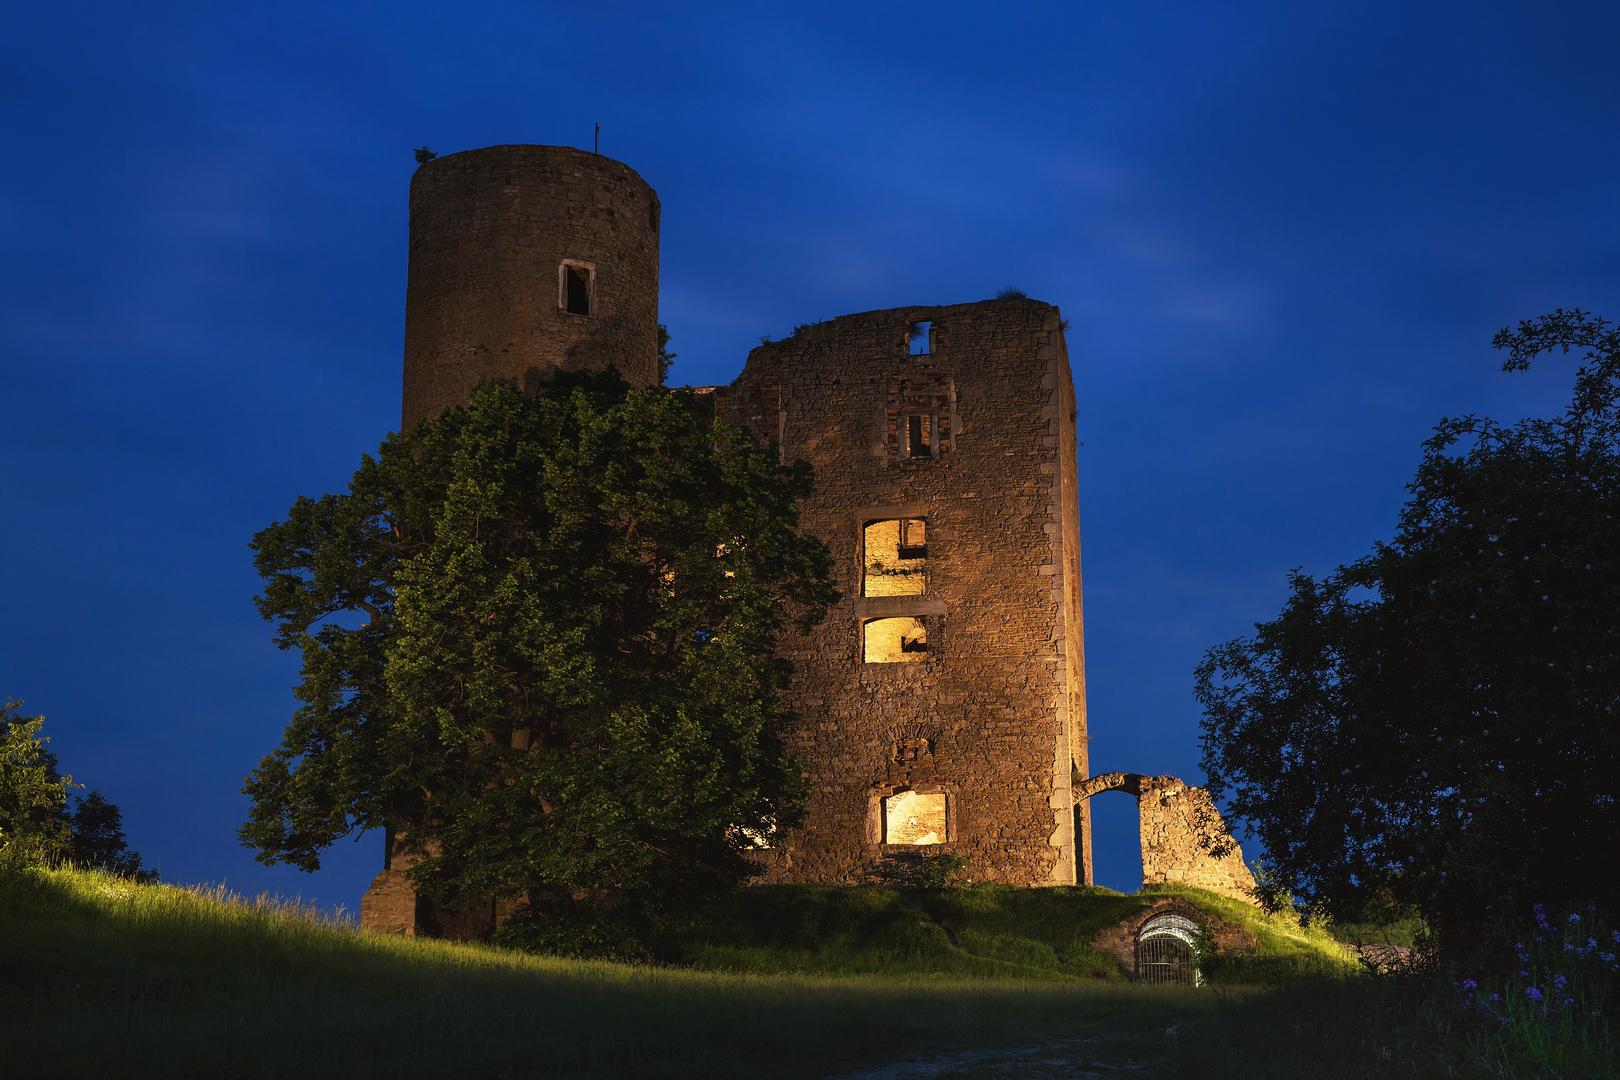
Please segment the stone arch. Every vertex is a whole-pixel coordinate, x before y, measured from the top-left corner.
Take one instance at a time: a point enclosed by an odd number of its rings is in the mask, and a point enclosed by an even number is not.
[[[1138,981],[1153,985],[1178,985],[1197,986],[1202,982],[1194,959],[1202,927],[1194,920],[1178,913],[1160,913],[1147,920],[1138,930],[1135,941],[1135,974]]]
[[[1221,955],[1241,954],[1255,949],[1258,944],[1252,934],[1240,927],[1181,898],[1164,896],[1100,932],[1091,943],[1093,949],[1116,958],[1125,972],[1141,980],[1144,973],[1140,968],[1140,941],[1159,927],[1176,926],[1183,931],[1190,927]]]
[[[1175,777],[1113,772],[1073,781],[1073,797],[1077,807],[1096,794],[1118,790],[1136,797],[1138,806],[1143,885],[1182,884],[1198,887],[1253,903],[1255,882],[1236,839],[1231,835],[1207,790],[1190,786]]]

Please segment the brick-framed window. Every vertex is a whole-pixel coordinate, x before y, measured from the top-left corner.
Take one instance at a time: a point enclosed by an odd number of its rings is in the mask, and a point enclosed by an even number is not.
[[[900,462],[920,462],[938,459],[955,448],[956,430],[956,400],[954,382],[948,373],[930,371],[920,366],[904,377],[890,380],[886,413],[887,443],[890,460]]]
[[[938,421],[937,413],[931,410],[924,412],[911,412],[906,414],[905,423],[905,445],[904,456],[911,459],[924,458],[934,458],[939,456]]]

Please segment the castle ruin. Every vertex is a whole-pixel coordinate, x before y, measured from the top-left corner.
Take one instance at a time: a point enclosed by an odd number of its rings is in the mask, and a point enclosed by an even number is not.
[[[964,856],[966,878],[1036,887],[1092,882],[1085,684],[1074,394],[1061,314],[1054,305],[1020,297],[954,305],[905,307],[834,318],[754,349],[732,385],[698,389],[713,396],[717,415],[816,469],[817,491],[802,506],[801,527],[829,545],[843,599],[808,637],[787,636],[780,649],[796,671],[785,703],[801,717],[787,742],[812,779],[803,828],[787,831],[760,853],[767,883],[858,884],[882,878],[887,866],[926,851]],[[466,401],[478,380],[495,377],[527,385],[551,370],[614,366],[634,385],[656,384],[660,205],[656,193],[630,167],[595,154],[562,147],[511,145],[451,154],[423,165],[412,178],[402,425]],[[499,912],[450,916],[415,896],[404,877],[409,848],[390,836],[385,867],[362,902],[362,925],[382,930],[476,936]],[[1214,873],[1186,852],[1166,861],[1168,880],[1219,879],[1236,896],[1241,886],[1229,863]]]

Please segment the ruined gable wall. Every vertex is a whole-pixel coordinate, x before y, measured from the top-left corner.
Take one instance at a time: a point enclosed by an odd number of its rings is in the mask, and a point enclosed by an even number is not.
[[[1207,790],[1188,786],[1166,776],[1144,781],[1138,801],[1144,885],[1183,884],[1202,888],[1253,903],[1255,882],[1235,838],[1231,836]]]
[[[803,504],[802,529],[828,542],[843,599],[809,638],[787,633],[780,650],[796,667],[787,704],[802,716],[789,742],[812,776],[805,828],[788,835],[769,856],[770,881],[865,882],[886,855],[948,850],[967,856],[970,879],[1029,885],[1075,882],[1068,729],[1075,708],[1069,649],[1079,649],[1077,581],[1070,618],[1067,540],[1079,528],[1065,509],[1065,476],[1073,476],[1072,426],[1064,430],[1072,395],[1057,308],[1036,301],[1010,300],[947,307],[897,309],[838,318],[754,350],[737,382],[717,394],[719,415],[781,445],[785,460],[806,459],[816,468],[817,492]],[[862,518],[918,517],[927,520],[927,584],[922,595],[861,598]],[[905,789],[948,794],[948,841],[939,847],[896,849],[880,844],[879,798]],[[912,663],[863,663],[861,619],[886,615],[915,615],[928,624],[926,659]],[[928,409],[938,420],[939,457],[903,457],[907,413]],[[907,327],[931,319],[930,355],[907,355]],[[921,740],[924,752],[896,762],[897,743]]]

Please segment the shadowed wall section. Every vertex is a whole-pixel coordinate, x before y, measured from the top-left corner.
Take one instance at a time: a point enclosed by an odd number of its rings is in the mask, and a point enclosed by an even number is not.
[[[452,154],[420,166],[410,187],[410,246],[406,306],[402,424],[405,428],[449,405],[464,404],[478,380],[497,376],[524,384],[534,371],[616,367],[629,382],[642,387],[656,383],[660,205],[655,192],[633,169],[612,159],[563,146],[505,145]]]

